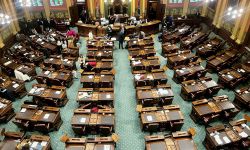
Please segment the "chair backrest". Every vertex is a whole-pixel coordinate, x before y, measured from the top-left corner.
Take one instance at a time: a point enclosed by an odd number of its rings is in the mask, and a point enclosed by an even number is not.
[[[159,128],[159,124],[157,123],[151,123],[153,124],[149,124],[148,127],[148,131],[151,132],[157,132]]]

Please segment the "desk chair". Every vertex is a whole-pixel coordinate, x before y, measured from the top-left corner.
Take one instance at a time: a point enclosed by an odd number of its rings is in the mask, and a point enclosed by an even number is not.
[[[48,123],[39,123],[34,125],[34,130],[38,131],[43,132],[45,133],[50,131],[50,124]]]
[[[64,82],[59,81],[61,80],[55,79],[49,79],[48,78],[47,83],[50,87],[51,85],[62,86],[64,85]]]
[[[155,105],[154,102],[154,100],[152,99],[143,99],[142,101],[142,105],[145,107],[150,107]]]
[[[110,135],[112,131],[112,127],[100,126],[99,130],[100,134],[105,136]]]
[[[174,131],[179,131],[182,127],[184,123],[184,121],[182,120],[178,120],[180,121],[173,121],[175,122],[170,121],[170,126],[173,132]]]
[[[152,124],[148,124],[146,127],[146,131],[149,131],[151,135],[153,132],[157,132],[159,128],[159,123],[150,123]]]
[[[46,84],[46,79],[42,77],[36,76],[35,78],[39,84]]]
[[[73,131],[77,134],[82,135],[86,134],[86,127],[85,126],[81,127],[83,126],[72,126]]]

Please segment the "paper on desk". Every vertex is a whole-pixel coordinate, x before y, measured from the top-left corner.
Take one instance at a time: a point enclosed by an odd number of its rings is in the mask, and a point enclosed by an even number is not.
[[[228,76],[227,74],[228,78],[233,79],[233,76],[229,75]]]
[[[47,75],[51,72],[49,71],[45,71],[44,74]]]
[[[111,98],[111,95],[109,94],[105,96],[107,97],[105,98]]]
[[[231,142],[229,138],[226,136],[224,136],[223,139],[226,143],[230,143]]]
[[[14,88],[16,88],[20,85],[16,83],[16,84],[13,85]]]
[[[101,75],[101,77],[104,77],[106,75]]]
[[[222,141],[219,136],[220,135],[215,135],[214,138],[216,142],[220,145],[224,143]]]
[[[57,95],[61,94],[61,91],[56,91],[55,94],[59,94]]]
[[[13,61],[9,61],[5,63],[4,62],[4,66],[10,65],[9,64]]]
[[[111,150],[111,145],[104,145],[104,150]]]
[[[45,114],[43,118],[46,119],[48,119],[50,115],[51,114]]]
[[[1,109],[7,106],[5,105],[7,104],[4,104],[0,102],[0,109]]]
[[[68,61],[68,59],[64,59],[64,61]]]
[[[38,142],[34,141],[31,146],[32,148],[36,148],[38,144]]]
[[[139,80],[141,76],[140,74],[136,74],[135,77],[136,80]]]
[[[150,121],[152,121],[153,120],[152,116],[147,116],[147,120]]]
[[[41,42],[42,46],[44,43],[45,42]]]
[[[53,58],[48,59],[51,61],[53,61]]]
[[[41,144],[41,146],[46,146],[47,144],[47,142],[46,141],[42,141]]]
[[[184,71],[183,70],[179,70],[180,73],[184,73]]]
[[[29,93],[32,94],[37,90],[34,88],[32,88]]]
[[[53,33],[51,35],[55,37],[57,35]]]
[[[93,75],[89,75],[88,78],[91,79],[93,78]]]
[[[22,108],[20,112],[23,112],[21,113],[26,112],[27,109],[26,108]]]
[[[240,133],[238,134],[243,138],[245,138],[249,136],[243,131]]]
[[[81,118],[80,121],[81,123],[85,123],[86,119],[87,118]]]

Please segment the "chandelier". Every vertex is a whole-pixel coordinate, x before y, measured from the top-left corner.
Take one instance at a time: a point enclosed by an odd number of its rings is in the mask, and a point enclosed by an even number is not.
[[[6,15],[2,13],[0,13],[0,24],[5,25],[5,24],[9,24],[10,22],[10,16]]]
[[[19,0],[19,2],[22,8],[23,7],[31,7],[31,0]]]

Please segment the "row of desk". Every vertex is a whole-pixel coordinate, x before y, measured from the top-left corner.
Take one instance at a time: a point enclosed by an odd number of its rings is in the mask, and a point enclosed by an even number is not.
[[[126,30],[127,30],[127,35],[131,35],[138,30],[140,31],[144,31],[145,33],[149,35],[154,34],[159,32],[159,25],[161,21],[157,20],[155,20],[147,23],[143,23],[138,26],[130,25],[124,25]],[[89,24],[77,23],[76,22],[76,26],[78,27],[79,34],[86,37],[87,35],[88,37],[89,32],[91,32],[95,35],[98,36],[102,36],[106,35],[102,33],[104,29],[108,28],[105,26],[101,26]],[[119,32],[119,27],[120,29],[121,24],[115,24],[111,26],[113,32],[115,33]]]
[[[190,115],[192,119],[196,122],[206,124],[211,123],[209,122],[214,121],[220,119],[229,119],[235,117],[239,112],[239,111],[238,107],[233,104],[228,98],[228,96],[224,95],[220,95],[222,96],[217,96],[212,98],[211,100],[205,99],[197,100],[192,102],[192,111]]]

